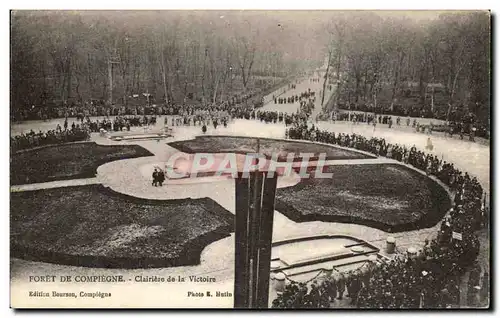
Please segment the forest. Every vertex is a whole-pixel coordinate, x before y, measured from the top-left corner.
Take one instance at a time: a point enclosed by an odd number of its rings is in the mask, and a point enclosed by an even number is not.
[[[301,48],[290,44],[292,27],[283,28],[277,18],[267,17],[257,13],[230,12],[166,11],[153,12],[149,11],[80,11],[76,12],[62,11],[20,11],[12,13],[11,26],[11,103],[17,107],[27,107],[33,105],[63,105],[83,102],[95,99],[118,104],[128,105],[134,96],[147,94],[159,103],[197,102],[208,103],[221,101],[229,90],[233,94],[244,91],[264,81],[278,80],[286,76],[311,67],[310,62],[318,64],[318,60],[304,55]],[[321,63],[324,58],[321,54],[317,54]]]
[[[328,55],[329,80],[337,85],[337,93],[334,103],[347,108],[375,109],[379,112],[393,113],[397,108],[417,110],[419,114],[431,114],[435,117],[448,118],[450,114],[463,115],[471,113],[484,123],[489,122],[490,104],[490,12],[448,12],[442,13],[432,20],[419,20],[397,16],[382,17],[374,12],[363,12],[339,16],[331,20],[327,28],[329,36]]]

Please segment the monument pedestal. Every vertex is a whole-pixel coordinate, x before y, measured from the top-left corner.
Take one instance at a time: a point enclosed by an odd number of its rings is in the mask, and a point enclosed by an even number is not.
[[[235,252],[234,308],[268,308],[271,249],[274,211],[274,204],[277,185],[277,174],[268,179],[268,173],[263,171],[254,171],[245,179],[241,173],[235,181],[236,201]]]

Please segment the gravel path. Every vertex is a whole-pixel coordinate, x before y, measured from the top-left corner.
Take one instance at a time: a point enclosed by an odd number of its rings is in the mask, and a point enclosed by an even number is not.
[[[32,191],[36,190],[56,188],[72,186],[89,185],[102,183],[98,178],[87,178],[85,179],[77,179],[58,181],[39,183],[19,185],[15,185],[10,187],[10,192]]]

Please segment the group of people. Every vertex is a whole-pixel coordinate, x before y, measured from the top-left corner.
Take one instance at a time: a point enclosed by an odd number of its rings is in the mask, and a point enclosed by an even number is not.
[[[196,109],[190,112],[185,112],[178,116],[174,116],[171,120],[172,126],[182,126],[180,125],[189,126],[205,126],[212,124],[216,129],[219,124],[226,126],[230,119],[230,116],[227,110],[228,108],[212,108],[208,109]],[[165,117],[165,126],[167,126],[169,121]]]
[[[302,121],[306,119],[306,115],[302,112],[294,113],[288,114],[290,113],[271,111],[257,111],[251,115],[250,119],[258,119],[262,122],[269,123],[284,123],[287,127],[297,122]]]
[[[189,103],[177,104],[172,102],[166,103],[160,103],[153,105],[149,102],[145,101],[143,106],[130,105],[126,106],[111,105],[107,105],[104,100],[94,100],[80,102],[74,102],[57,105],[32,105],[28,107],[12,109],[12,114],[11,121],[40,120],[47,120],[56,118],[81,117],[119,116],[152,115],[180,115],[180,110],[190,107]],[[243,93],[236,93],[227,97],[224,103],[231,107],[243,104],[248,104],[253,107],[258,107],[263,106],[262,97],[273,91],[278,87],[283,85],[289,79],[285,79],[277,83],[266,83],[267,85],[263,87],[250,89]],[[205,103],[197,103],[193,101],[191,105],[198,105],[193,107],[212,107],[216,104],[201,105]]]
[[[290,280],[285,289],[272,303],[272,308],[330,308],[340,304],[336,301],[341,301],[345,298],[350,298],[350,304],[356,304],[358,295],[363,288],[369,284],[370,276],[375,265],[371,262],[353,271],[347,272],[334,271],[327,278],[320,282],[313,280],[309,288],[307,283]]]
[[[294,95],[287,97],[277,97],[273,96],[274,104],[292,104],[298,102],[305,103],[313,99],[315,100],[315,91],[311,91],[310,87],[307,91],[303,92],[298,95]]]
[[[161,186],[159,187],[163,186],[163,184],[165,180],[165,172],[161,169],[159,167],[155,167],[153,172],[152,175],[152,186],[156,186],[154,187]]]
[[[68,118],[66,118],[62,126],[58,123],[56,128],[45,132],[40,131],[37,133],[32,130],[30,132],[10,137],[10,145],[11,151],[14,151],[47,145],[89,140],[91,132],[100,132],[101,130],[110,131],[121,131],[125,129],[129,131],[131,127],[140,127],[146,125],[156,125],[156,116],[146,116],[128,115],[126,116],[116,116],[112,121],[108,116],[102,119],[92,120],[88,117],[81,117],[79,122],[73,122],[69,127]]]
[[[367,138],[354,134],[337,134],[320,130],[302,123],[289,129],[287,136],[292,139],[303,139],[341,145],[371,152],[380,156],[386,156],[404,162],[433,175],[447,185],[454,195],[453,207],[442,221],[436,238],[425,242],[425,246],[417,256],[400,254],[388,262],[383,262],[377,266],[367,266],[368,271],[356,271],[346,276],[341,274],[327,278],[320,283],[314,282],[310,287],[305,284],[290,283],[284,292],[273,301],[273,307],[284,308],[328,308],[335,305],[335,299],[341,299],[346,287],[353,306],[361,308],[454,308],[460,306],[460,278],[469,270],[468,286],[466,298],[467,306],[478,307],[489,299],[489,273],[483,270],[476,260],[479,253],[480,243],[475,232],[488,224],[489,217],[483,198],[485,194],[477,179],[455,168],[453,164],[442,160],[431,154],[426,154],[415,147],[408,148],[404,146],[387,143],[383,138]]]
[[[100,132],[101,130],[110,131],[121,131],[125,130],[130,131],[131,127],[140,127],[152,125],[156,125],[156,116],[146,115],[142,116],[136,115],[120,115],[112,119],[105,117],[101,119],[91,120],[90,117],[81,118],[81,125],[86,128],[92,132]]]
[[[446,120],[448,124],[445,132],[451,135],[456,134],[462,139],[464,135],[469,135],[470,139],[474,139],[471,135],[479,136],[485,138],[489,138],[489,133],[486,126],[480,123],[473,113],[466,113],[453,111],[449,113],[437,112],[427,112],[418,107],[412,107],[403,109],[378,106],[379,107],[373,107],[373,105],[355,104],[339,104],[339,109],[346,111],[336,119],[352,121],[351,118],[345,120],[345,116],[353,116],[351,115],[345,115],[353,111],[363,112],[369,114],[377,113],[389,117],[397,116],[397,118],[404,117],[408,117],[427,118],[432,118],[442,120]],[[367,122],[366,115],[356,115],[356,120]],[[413,127],[417,126],[414,122]],[[408,121],[406,126],[409,126]]]
[[[277,97],[279,98],[274,97],[274,103],[277,104],[292,104],[298,101],[298,97],[296,94],[295,96],[283,97]]]
[[[400,126],[405,122],[407,127],[411,126],[417,132],[432,134],[433,131],[443,131],[447,136],[451,137],[455,134],[459,135],[460,139],[463,140],[465,135],[469,135],[469,141],[475,142],[475,137],[479,130],[474,125],[463,122],[450,122],[446,125],[435,125],[432,121],[426,125],[422,124],[414,118],[412,121],[410,117],[403,118],[398,115],[395,119],[395,125]],[[387,124],[390,129],[394,124],[394,118],[390,115],[378,115],[374,113],[344,112],[336,112],[331,114],[332,121],[346,121],[351,122],[354,124],[362,123],[371,124],[375,127],[377,123],[380,124]]]
[[[88,130],[78,124],[73,123],[69,129],[68,128],[67,121],[63,130],[59,124],[56,129],[49,130],[45,132],[40,131],[37,133],[31,129],[29,133],[23,133],[19,135],[13,136],[10,139],[10,148],[11,152],[49,145],[56,144],[60,144],[68,142],[84,141],[90,139],[90,134]]]
[[[287,126],[291,126],[295,123],[301,122],[308,119],[308,115],[300,111],[295,113],[290,113],[273,111],[255,110],[248,109],[247,111],[240,110],[232,114],[232,118],[252,120],[259,120],[266,123],[283,123]]]
[[[384,105],[379,103],[376,107],[372,104],[356,103],[339,103],[339,109],[350,110],[368,112],[374,112],[389,115],[405,117],[408,116],[412,117],[427,118],[446,119],[446,113],[436,111],[432,112],[427,109],[423,109],[419,106],[411,106],[403,108],[398,105]]]
[[[224,103],[208,108],[201,108],[191,107],[185,110],[180,111],[180,115],[172,117],[172,126],[187,125],[202,126],[202,133],[206,133],[211,125],[215,130],[220,125],[226,126],[233,119],[259,120],[266,123],[283,123],[287,126],[292,125],[293,123],[305,120],[309,117],[314,107],[313,103],[304,104],[297,113],[289,113],[273,111],[266,111],[250,107],[244,107],[241,105],[237,107],[231,107]],[[168,125],[167,121],[164,125]]]
[[[124,116],[116,116],[113,122],[113,131],[122,131],[124,127],[129,132],[131,127],[153,126],[156,125],[156,116],[152,115],[146,116],[148,115],[126,115]]]
[[[393,126],[394,122],[393,116],[385,115],[378,115],[374,113],[366,113],[344,112],[339,112],[332,114],[333,121],[348,121],[354,123],[365,123],[369,125],[371,124],[375,126],[377,124],[388,124],[390,129]],[[413,127],[418,131],[423,130],[423,126],[414,118],[412,122],[409,116],[404,121],[406,122],[406,126],[409,127],[411,123]],[[400,116],[396,116],[395,123],[398,127],[402,125],[402,120],[403,120]],[[428,127],[433,127],[432,121]]]

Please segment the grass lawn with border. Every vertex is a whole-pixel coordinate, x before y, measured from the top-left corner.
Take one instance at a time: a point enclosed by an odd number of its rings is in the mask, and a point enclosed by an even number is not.
[[[141,268],[183,266],[199,264],[201,251],[210,243],[230,235],[234,228],[234,215],[209,198],[168,200],[149,200],[136,198],[115,192],[101,185],[88,185],[11,193],[10,234],[11,256],[24,259],[76,266],[116,268]]]
[[[397,164],[368,164],[366,165],[338,165],[325,167],[324,171],[333,173],[333,178],[325,179],[308,178],[291,187],[278,189],[276,197],[276,209],[295,222],[320,221],[361,224],[388,232],[400,232],[432,227],[439,222],[451,206],[451,200],[446,190],[434,180],[408,167]]]
[[[339,148],[332,145],[328,145],[306,142],[265,138],[258,138],[260,141],[260,152],[269,155],[275,153],[295,153],[295,160],[300,160],[299,153],[315,153],[315,158],[321,153],[325,153],[328,160],[362,159],[375,158],[375,157],[355,151]],[[182,152],[191,154],[196,153],[236,153],[240,154],[255,153],[257,150],[257,138],[253,137],[215,136],[198,136],[192,140],[172,142],[167,145],[177,149]]]
[[[141,146],[135,145],[115,145],[109,146],[103,145],[99,145],[94,142],[79,142],[54,145],[22,151],[11,154],[10,171],[11,172],[10,179],[11,185],[36,183],[83,178],[90,178],[95,177],[97,169],[99,166],[111,161],[149,156],[153,156],[153,154]]]

